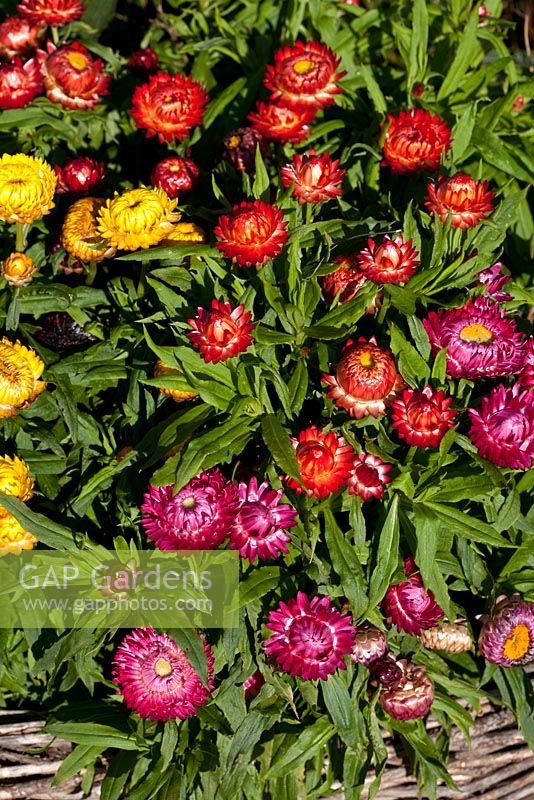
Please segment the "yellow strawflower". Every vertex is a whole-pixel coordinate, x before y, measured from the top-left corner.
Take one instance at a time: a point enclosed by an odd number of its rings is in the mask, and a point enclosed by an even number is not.
[[[22,345],[18,340],[14,344],[5,337],[0,340],[0,418],[14,417],[20,411],[28,407],[45,388],[46,383],[39,380],[44,370],[44,364],[35,351]]]
[[[104,199],[89,197],[78,200],[69,207],[63,223],[61,234],[61,243],[65,250],[74,258],[85,261],[99,262],[106,258],[114,257],[116,249],[108,245],[99,234],[97,228],[97,214],[106,203]]]
[[[172,397],[177,402],[183,402],[194,398],[198,396],[198,392],[192,389],[188,390],[183,390],[164,388],[160,388],[160,392],[165,395]],[[173,375],[183,377],[182,373],[178,370],[166,364],[159,359],[156,363],[154,370],[154,377],[170,376]]]
[[[30,476],[28,466],[25,461],[17,457],[4,456],[0,456],[0,492],[13,496],[24,502],[30,499],[33,495],[34,480]],[[1,504],[0,504],[0,518],[9,514]]]
[[[10,223],[31,223],[41,218],[54,207],[53,199],[57,181],[56,174],[47,162],[40,158],[19,154],[4,154],[0,159],[0,219]]]
[[[122,250],[135,250],[139,248],[147,248],[159,242],[180,218],[179,212],[174,211],[178,200],[171,200],[162,189],[157,188],[151,189],[142,187],[137,189],[130,190],[107,201],[106,206],[101,209],[98,215],[98,231],[112,246]]]
[[[19,287],[24,286],[30,283],[37,269],[31,257],[23,253],[15,252],[9,255],[2,265],[2,269],[1,274],[8,284],[15,287]]]
[[[184,243],[202,243],[206,242],[207,238],[202,228],[193,222],[187,222],[183,221],[176,224],[168,231],[160,242],[161,245],[170,245]]]
[[[36,537],[26,531],[12,515],[7,515],[0,518],[0,557],[4,556],[10,553],[19,555],[24,550],[30,550],[36,545],[38,541]]]

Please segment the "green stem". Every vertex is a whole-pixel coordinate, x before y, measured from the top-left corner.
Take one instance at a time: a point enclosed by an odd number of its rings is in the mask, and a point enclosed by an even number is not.
[[[29,225],[24,223],[16,222],[16,242],[15,247],[17,252],[24,252],[26,246],[28,231],[29,233]]]
[[[141,270],[138,284],[137,289],[137,293],[138,299],[142,298],[145,293],[145,277],[147,270],[147,262],[142,262]]]
[[[56,26],[51,26],[51,31],[53,43],[57,46],[59,43],[59,34],[58,30]]]
[[[97,263],[98,262],[94,261],[89,262],[87,275],[86,284],[90,286],[94,283],[97,271]]]
[[[311,203],[306,203],[306,205],[305,224],[308,225],[312,224],[313,220],[313,204]]]

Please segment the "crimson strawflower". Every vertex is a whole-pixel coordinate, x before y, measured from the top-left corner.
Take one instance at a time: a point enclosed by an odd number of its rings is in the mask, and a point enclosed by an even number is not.
[[[208,667],[208,687],[203,684],[185,652],[165,633],[157,633],[151,628],[139,628],[127,634],[117,649],[113,661],[113,678],[120,687],[126,706],[144,718],[156,721],[166,721],[170,719],[185,719],[198,713],[198,709],[207,703],[215,686],[213,679],[214,661],[211,647],[201,636]]]
[[[236,169],[241,172],[251,173],[255,171],[255,161],[257,145],[258,145],[263,156],[267,155],[268,145],[264,135],[252,127],[241,127],[231,131],[222,139],[223,149],[222,157],[231,164]]]
[[[396,366],[390,351],[379,347],[374,337],[368,342],[361,337],[356,344],[350,339],[344,347],[334,375],[322,375],[322,382],[331,387],[327,395],[335,401],[336,405],[347,410],[351,416],[357,419],[369,416],[377,417],[385,413],[386,403],[403,386],[403,380],[397,371]]]
[[[403,391],[401,395],[393,400],[391,416],[392,420],[392,426],[397,432],[398,436],[410,445],[422,447],[437,447],[448,430],[453,427],[457,412],[449,408],[452,402],[453,397],[445,397],[444,392],[440,390],[436,391],[430,386],[426,386],[423,390],[408,388]]]
[[[147,47],[145,48],[141,48],[131,54],[128,61],[128,67],[133,71],[141,75],[151,74],[157,70],[159,61],[157,54],[152,47]]]
[[[454,378],[465,378],[469,379],[490,378],[515,374],[520,371],[524,360],[526,345],[516,327],[515,322],[500,309],[498,304],[486,297],[480,296],[469,301],[461,307],[430,312],[423,324],[428,335],[434,356],[442,348],[447,347],[447,376]]]
[[[33,101],[36,96],[42,93],[44,89],[40,67],[36,59],[32,58],[23,63],[22,59],[16,55],[10,63],[0,64],[0,110],[23,108]]]
[[[44,27],[40,24],[34,24],[28,19],[22,16],[13,15],[6,18],[0,25],[0,55],[6,59],[9,60],[18,55],[22,56],[26,55],[30,51],[37,47],[40,38],[44,31]]]
[[[275,207],[259,200],[245,201],[233,207],[232,214],[221,215],[218,220],[218,224],[213,231],[219,240],[216,244],[217,249],[221,251],[223,255],[241,266],[258,266],[279,255],[288,237],[282,211]]]
[[[341,195],[342,191],[340,187],[343,181],[346,171],[345,169],[339,169],[339,160],[332,160],[328,152],[318,156],[313,148],[309,154],[303,156],[296,154],[293,158],[292,163],[285,165],[280,172],[282,184],[287,188],[293,184],[292,196],[296,198],[300,204],[309,203],[321,203]]]
[[[174,485],[150,486],[144,497],[144,503],[141,507],[142,514],[141,523],[149,538],[162,550],[184,550],[215,549],[229,536],[239,503],[238,488],[223,476],[219,469],[215,468],[198,475],[192,479],[177,493],[173,495]]]
[[[362,498],[363,502],[372,498],[381,499],[384,493],[385,486],[393,480],[388,474],[391,470],[393,465],[382,461],[382,459],[377,456],[362,451],[359,455],[354,456],[352,464],[352,471],[348,482],[349,490],[349,494],[355,494]]]
[[[490,662],[506,668],[525,665],[534,661],[534,603],[521,600],[518,595],[511,598],[505,597],[498,601],[491,614],[485,620],[479,637],[478,646],[483,657]]]
[[[265,683],[265,678],[258,668],[249,678],[247,678],[243,684],[243,688],[245,700],[248,704],[252,699],[258,695],[262,687]]]
[[[208,99],[207,93],[201,84],[189,77],[179,74],[171,75],[164,72],[158,72],[145,83],[135,89],[132,100],[132,115],[139,129],[146,129],[146,137],[158,136],[160,142],[171,142],[175,139],[182,141],[189,136],[193,127],[201,124]]]
[[[205,362],[217,363],[245,351],[252,343],[251,333],[255,326],[251,321],[251,312],[245,312],[243,305],[239,305],[233,310],[230,303],[213,299],[209,311],[202,308],[197,309],[197,316],[188,320],[188,324],[194,329],[187,334],[195,348],[199,350]]]
[[[269,140],[284,142],[298,143],[304,141],[311,133],[310,123],[315,119],[316,109],[303,108],[291,108],[280,103],[264,103],[260,101],[256,103],[256,111],[249,114],[247,118],[251,123],[252,128]]]
[[[17,6],[17,10],[25,17],[35,24],[41,24],[59,27],[79,19],[83,16],[85,9],[84,3],[79,0],[24,0]]]
[[[435,695],[434,686],[424,667],[420,665],[416,666],[402,659],[396,663],[401,674],[395,681],[389,682],[381,687],[379,699],[380,706],[393,718],[400,721],[412,720],[423,717],[430,711]]]
[[[111,77],[103,72],[103,62],[101,58],[94,59],[88,49],[75,40],[72,44],[57,47],[49,40],[46,45],[46,51],[38,50],[36,54],[42,69],[46,95],[48,99],[70,109],[91,109],[101,102],[102,97],[108,94]]]
[[[106,171],[104,163],[85,156],[81,156],[68,161],[62,168],[56,165],[54,167],[58,180],[56,188],[56,193],[88,194],[99,189],[100,189],[105,177]]]
[[[262,561],[272,558],[278,558],[279,554],[288,552],[287,543],[292,539],[285,531],[296,524],[297,511],[288,504],[280,503],[284,491],[273,489],[267,481],[258,486],[256,477],[252,477],[248,483],[239,483],[239,505],[230,534],[230,548],[238,550],[241,557],[248,559],[252,565],[257,558]]]
[[[281,669],[293,676],[300,676],[305,680],[326,679],[338,669],[345,669],[346,665],[344,657],[352,652],[355,638],[355,629],[350,615],[340,613],[333,607],[330,597],[315,597],[311,599],[303,592],[298,592],[297,597],[291,599],[286,603],[280,602],[278,609],[270,612],[266,628],[274,632],[264,644],[266,653],[274,659]]]
[[[386,595],[382,602],[382,606],[389,624],[396,624],[398,632],[403,631],[412,635],[418,635],[423,630],[435,627],[444,613],[435,600],[432,592],[425,589],[419,572],[412,557],[406,557],[403,568],[408,579],[388,588]]]
[[[511,295],[501,289],[511,280],[511,275],[502,274],[502,269],[504,265],[500,262],[496,263],[482,270],[477,274],[478,280],[478,284],[485,287],[485,293],[497,303],[506,302],[513,299]]]
[[[414,109],[410,111],[401,110],[398,115],[388,115],[388,126],[383,146],[384,165],[389,166],[394,173],[405,174],[425,169],[434,171],[440,167],[441,156],[446,154],[450,146],[451,136],[451,130],[445,121],[423,109]]]
[[[168,196],[173,199],[177,198],[180,194],[191,190],[199,179],[199,168],[192,159],[178,156],[169,156],[158,162],[153,169],[150,178],[150,182],[155,186],[163,189]]]
[[[441,177],[436,184],[429,182],[427,200],[425,204],[431,213],[437,215],[443,223],[447,220],[448,215],[451,214],[451,227],[464,229],[475,226],[492,212],[494,193],[488,187],[488,182],[476,180],[462,173],[458,173],[451,177]]]
[[[294,108],[305,107],[316,109],[322,108],[334,102],[334,95],[344,92],[336,83],[347,73],[339,70],[340,60],[330,48],[316,41],[304,42],[297,40],[294,46],[284,46],[275,53],[273,65],[267,66],[264,84],[271,92],[271,99]]]
[[[372,238],[368,238],[368,247],[357,254],[357,265],[365,277],[376,283],[398,284],[407,282],[415,272],[420,263],[418,259],[418,253],[414,247],[412,239],[405,241],[401,235],[393,239],[386,235],[379,246]]]
[[[518,383],[522,386],[530,389],[534,388],[534,338],[532,335],[527,341],[524,362],[518,377]]]
[[[527,470],[531,468],[534,458],[534,391],[527,389],[523,390],[518,382],[513,387],[495,386],[490,393],[482,398],[480,410],[468,409],[471,425],[469,436],[482,456],[498,466],[521,470]]]
[[[352,468],[353,449],[342,436],[338,436],[334,431],[325,432],[313,425],[308,428],[299,432],[298,438],[290,439],[295,450],[295,456],[298,464],[300,479],[310,497],[324,498],[346,485]],[[286,475],[285,480],[288,487],[300,493],[304,491],[298,481]]]

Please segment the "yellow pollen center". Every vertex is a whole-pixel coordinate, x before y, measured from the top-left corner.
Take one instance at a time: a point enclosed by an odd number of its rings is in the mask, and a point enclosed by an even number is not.
[[[194,497],[186,497],[182,502],[182,504],[183,508],[187,509],[191,509],[195,507],[196,502]]]
[[[228,147],[233,149],[234,148],[238,147],[241,142],[241,137],[237,135],[233,135],[228,142]]]
[[[503,650],[504,655],[511,660],[517,660],[522,658],[527,652],[530,646],[530,635],[528,627],[524,624],[516,625],[511,635],[506,640]]]
[[[464,327],[460,332],[460,336],[464,341],[485,344],[491,342],[494,338],[494,334],[488,328],[481,324],[477,323],[473,323]]]
[[[165,677],[169,676],[172,672],[172,665],[166,658],[160,657],[156,662],[154,668],[157,675],[161,677]]]
[[[374,360],[372,354],[369,352],[363,352],[360,356],[360,363],[362,367],[367,368],[372,368],[374,365]]]
[[[82,71],[86,68],[88,64],[88,60],[83,54],[76,52],[71,52],[67,54],[67,59],[69,63],[74,69],[78,71]]]
[[[308,72],[313,69],[315,65],[313,61],[307,59],[303,59],[296,62],[293,67],[294,71],[298,74],[304,74]]]

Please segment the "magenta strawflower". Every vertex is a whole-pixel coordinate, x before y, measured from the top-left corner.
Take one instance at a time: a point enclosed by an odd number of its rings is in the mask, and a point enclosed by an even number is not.
[[[274,632],[264,644],[267,654],[273,658],[281,669],[293,676],[299,676],[306,680],[325,679],[339,669],[345,669],[346,665],[344,657],[352,652],[355,638],[355,629],[350,615],[340,613],[333,606],[330,598],[317,596],[311,599],[303,592],[298,592],[297,597],[290,599],[288,603],[280,602],[278,609],[270,612],[266,628]]]
[[[141,507],[142,515],[141,522],[149,538],[162,550],[184,550],[215,549],[228,537],[239,505],[238,488],[223,476],[219,469],[215,468],[200,474],[192,479],[177,494],[173,495],[174,485],[150,486]]]
[[[461,307],[430,312],[423,324],[429,337],[434,356],[442,347],[447,347],[447,373],[448,377],[473,379],[504,376],[514,374],[520,371],[524,358],[526,346],[512,319],[508,317],[498,304],[486,297],[480,296],[469,301]]]
[[[505,597],[498,601],[490,616],[485,619],[479,638],[478,644],[481,653],[485,659],[502,667],[509,668],[534,662],[534,603],[521,600],[519,595],[509,599]]]
[[[214,661],[210,645],[203,641],[205,654],[208,664],[208,688],[203,684],[184,651],[180,649],[171,637],[164,633],[159,635],[151,628],[139,628],[126,635],[116,652],[113,663],[113,677],[122,692],[126,706],[143,717],[156,721],[164,721],[177,718],[184,719],[198,713],[198,709],[207,703],[214,688],[214,683],[211,677],[213,673]]]
[[[349,478],[349,494],[355,494],[361,497],[364,502],[372,498],[379,499],[383,496],[386,484],[390,483],[392,479],[388,474],[392,468],[392,464],[385,463],[377,456],[361,451],[361,454],[355,456],[353,460],[352,472]]]
[[[247,559],[253,564],[257,557],[260,561],[278,557],[282,553],[288,553],[287,543],[292,539],[285,531],[296,524],[297,511],[288,504],[280,503],[284,491],[273,489],[267,481],[258,486],[256,477],[252,477],[248,484],[239,483],[239,505],[230,534],[230,547],[239,551],[240,556]]]
[[[249,703],[252,699],[258,695],[262,687],[265,683],[265,678],[258,668],[249,678],[247,678],[243,684],[244,695],[246,703]]]
[[[444,613],[435,600],[432,592],[425,589],[419,572],[412,557],[407,557],[404,566],[407,580],[389,587],[382,604],[388,623],[396,625],[398,631],[403,631],[409,634],[418,635],[423,630],[435,627]]]
[[[500,261],[494,264],[477,273],[478,280],[478,284],[485,287],[485,293],[496,302],[506,302],[512,299],[511,295],[501,289],[511,280],[511,275],[503,274],[502,269],[504,265]]]
[[[526,348],[525,357],[521,371],[518,377],[518,381],[521,386],[531,389],[534,388],[534,336],[530,336],[526,343]]]
[[[493,388],[489,395],[483,396],[480,410],[469,409],[468,413],[471,421],[469,436],[482,456],[498,466],[521,470],[531,469],[534,458],[534,392],[528,389],[523,390],[517,382],[513,387],[498,386]]]

